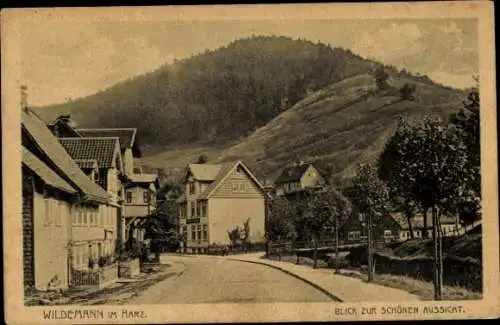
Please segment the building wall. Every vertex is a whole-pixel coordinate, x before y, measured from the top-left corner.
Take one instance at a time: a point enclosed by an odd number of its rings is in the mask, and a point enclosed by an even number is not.
[[[133,157],[132,150],[131,148],[127,148],[123,154],[123,163],[124,165],[125,173],[129,175],[133,174]]]
[[[137,185],[136,187],[127,188],[125,191],[125,198],[124,215],[125,217],[140,216],[146,216],[150,213],[154,211],[154,198],[155,194],[152,189],[146,189]],[[148,193],[146,192],[150,191],[151,201],[149,203],[144,202],[144,193]],[[132,200],[130,203],[127,200],[128,191],[130,194],[131,192]]]
[[[249,242],[259,242],[264,240],[265,232],[265,209],[263,197],[257,198],[220,198],[210,198],[208,206],[208,216],[209,230],[208,235],[210,243],[224,244],[231,244],[227,232],[232,230],[237,226],[242,227],[244,222],[249,218],[250,220],[250,231]]]
[[[31,177],[31,173],[27,170],[23,168],[23,193],[22,191],[23,199],[22,213],[23,219],[23,267],[24,285],[31,286],[35,285],[34,274],[34,220],[33,216],[34,210],[34,201],[33,197],[34,189],[34,183]]]
[[[52,198],[46,198],[40,193],[34,192],[34,255],[35,287],[40,290],[46,290],[48,285],[52,280],[56,287],[64,288],[68,288],[68,250],[71,209],[71,205],[66,202]],[[59,205],[56,209],[59,209],[59,216],[54,213],[47,213],[47,205],[51,204]],[[50,210],[55,211],[55,208]]]
[[[122,186],[122,185],[118,177],[119,173],[119,171],[115,168],[111,168],[109,169],[108,169],[106,177],[107,177],[107,192],[110,194],[111,198],[111,202],[116,204],[120,198],[118,194]]]

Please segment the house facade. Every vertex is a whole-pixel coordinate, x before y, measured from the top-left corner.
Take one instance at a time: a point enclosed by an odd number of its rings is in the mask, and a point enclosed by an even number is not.
[[[123,171],[123,165],[120,151],[119,138],[115,137],[100,138],[94,137],[73,137],[57,139],[69,154],[81,167],[82,171],[88,170],[84,164],[89,161],[94,161],[97,165],[97,170],[94,163],[89,176],[94,175],[94,181],[109,194],[109,205],[106,207],[102,207],[100,211],[96,209],[90,210],[90,220],[86,220],[90,224],[90,229],[83,228],[75,230],[73,238],[77,247],[77,256],[82,256],[87,247],[92,256],[100,256],[99,252],[114,252],[116,247],[120,242],[119,232],[121,231],[119,222],[122,213],[123,191],[122,177]],[[84,212],[79,213],[77,209],[76,214],[81,218],[76,220],[77,224],[85,224]],[[100,220],[95,220],[94,214],[101,214]],[[102,231],[100,227],[105,227],[106,231]]]
[[[249,221],[249,233],[246,234],[248,242],[264,242],[265,231],[265,192],[262,186],[251,172],[241,161],[217,165],[207,164],[192,164],[188,165],[185,177],[185,193],[176,201],[179,205],[179,214],[180,232],[185,240],[184,245],[188,252],[204,252],[209,245],[230,245],[228,232],[238,227],[242,228],[244,222]]]
[[[22,108],[22,138],[23,222],[23,246],[24,280],[25,286],[43,290],[58,288],[63,289],[80,284],[77,269],[88,271],[90,262],[105,257],[110,246],[99,237],[110,227],[102,212],[112,205],[108,193],[84,173],[46,126],[30,109]],[[87,240],[84,245],[80,245],[78,238],[92,233],[98,238],[97,242]],[[107,274],[109,281],[117,277],[117,270],[112,265]]]
[[[277,196],[292,196],[306,190],[314,190],[323,188],[328,182],[318,169],[311,163],[300,163],[295,165],[285,168],[275,182],[275,191]]]
[[[122,243],[126,243],[129,238],[132,237],[139,241],[144,241],[144,229],[139,228],[139,224],[150,214],[156,210],[156,184],[157,174],[151,174],[143,173],[141,169],[136,168],[136,160],[142,156],[137,135],[137,128],[78,128],[74,130],[83,137],[119,137],[120,151],[123,163],[123,172],[127,178],[123,183],[123,209],[120,220],[120,231],[119,235]]]
[[[145,230],[140,228],[138,225],[148,216],[156,210],[156,194],[157,190],[155,185],[157,176],[153,174],[134,174],[130,176],[130,180],[125,187],[125,209],[124,213],[126,225],[125,242],[131,237],[136,239],[142,243],[144,240]]]
[[[373,222],[373,231],[375,240],[387,242],[392,242],[397,241],[401,242],[411,239],[409,227],[406,217],[401,213],[390,213]],[[362,214],[355,213],[347,221],[342,228],[341,235],[343,239],[348,242],[354,242],[367,239],[366,220]],[[441,229],[443,236],[452,236],[460,233],[461,229],[457,224],[456,218],[445,216],[441,216]],[[412,220],[412,225],[414,238],[423,238],[424,234],[424,224],[422,214],[417,214]],[[429,214],[428,217],[427,228],[428,238],[432,238],[433,225],[432,218]]]
[[[462,233],[462,227],[460,226],[456,217],[455,217],[445,215],[440,217],[440,223],[441,231],[443,236],[453,236]],[[400,241],[411,239],[410,228],[406,216],[402,213],[397,212],[390,215],[398,225],[398,230],[396,235]],[[424,225],[424,216],[419,213],[412,218],[412,226],[414,238],[423,238],[425,234]],[[426,217],[428,226],[427,233],[427,237],[430,238],[433,236],[433,222],[432,217],[429,213]]]

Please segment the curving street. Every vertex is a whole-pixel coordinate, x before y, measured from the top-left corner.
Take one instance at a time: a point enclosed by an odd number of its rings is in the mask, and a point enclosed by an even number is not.
[[[333,302],[330,298],[320,291],[302,281],[275,269],[266,266],[205,256],[170,256],[162,257],[163,262],[177,265],[182,264],[185,268],[183,274],[164,280],[151,287],[129,302],[131,304],[142,304],[223,303],[257,302],[262,303],[291,302]]]

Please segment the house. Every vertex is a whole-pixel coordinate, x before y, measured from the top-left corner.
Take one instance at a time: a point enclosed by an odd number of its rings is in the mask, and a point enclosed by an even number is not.
[[[124,213],[126,226],[125,241],[132,237],[140,241],[144,241],[144,229],[140,229],[138,226],[144,219],[156,210],[156,194],[157,190],[155,185],[157,176],[154,174],[132,174],[130,177],[130,182],[127,183],[125,187],[125,209]]]
[[[119,219],[118,224],[120,226],[119,233],[120,242],[125,243],[131,233],[135,238],[135,234],[142,238],[138,234],[142,230],[130,228],[137,226],[137,222],[146,217],[150,212],[154,211],[155,203],[154,199],[147,204],[139,197],[144,188],[150,188],[150,197],[154,197],[156,189],[155,185],[156,175],[143,173],[141,169],[136,169],[136,159],[142,156],[137,135],[137,128],[73,128],[69,115],[64,115],[59,117],[48,126],[58,137],[67,139],[80,137],[92,139],[103,138],[119,138],[120,153],[123,166],[121,181],[122,195],[128,196],[129,200],[125,199],[122,205],[122,210],[117,214]],[[128,188],[128,193],[123,194],[124,188]],[[146,179],[150,180],[148,184],[144,184]],[[134,179],[139,180],[137,184],[134,183]],[[103,171],[101,167],[101,172],[107,173],[109,171]],[[139,208],[139,206],[145,206],[146,208]]]
[[[244,222],[249,220],[249,226],[248,242],[264,242],[265,229],[265,192],[262,186],[248,168],[240,161],[221,164],[191,164],[187,166],[185,177],[185,193],[176,201],[179,205],[179,214],[180,232],[185,238],[185,248],[191,252],[204,252],[210,244],[223,245],[230,244],[228,232],[238,227],[242,227]]]
[[[367,221],[365,216],[360,213],[353,213],[341,226],[339,237],[348,243],[351,242],[357,242],[367,240]],[[382,215],[378,220],[373,220],[372,228],[374,239],[377,241],[390,242],[396,240],[395,234],[398,232],[399,228],[397,223],[388,215]]]
[[[327,180],[317,168],[311,163],[301,163],[286,167],[275,181],[275,191],[277,196],[284,196],[291,197],[296,196],[307,190],[314,190],[323,188],[327,184]]]
[[[459,234],[461,232],[461,228],[456,217],[448,216],[445,215],[440,217],[441,229],[443,236],[451,236]],[[405,215],[399,212],[391,213],[391,217],[397,222],[399,230],[395,234],[400,241],[411,239],[410,231],[408,221]],[[422,214],[416,214],[412,219],[412,226],[415,239],[416,238],[422,238],[424,235],[424,218]],[[428,228],[427,230],[428,236],[430,239],[433,235],[433,222],[431,213],[426,215]]]
[[[122,227],[120,234],[122,242],[125,243],[131,237],[143,242],[144,230],[138,228],[139,223],[146,217],[155,210],[156,204],[155,200],[156,196],[156,174],[144,174],[142,168],[137,168],[137,161],[142,155],[137,135],[137,128],[79,128],[74,130],[83,137],[119,137],[120,150],[123,161],[123,168],[126,178],[123,182],[125,192],[124,203],[124,208],[121,221]]]
[[[113,224],[117,226],[109,235],[113,241],[119,241],[115,243],[120,246],[124,227],[121,222],[123,213],[123,185],[124,173],[119,141],[119,137],[71,137],[57,139],[73,159],[78,163],[79,160],[82,171],[88,170],[88,160],[93,161],[97,163],[97,169],[92,169],[99,172],[93,178],[108,194],[110,198],[110,203],[103,213],[109,218],[113,220]]]
[[[101,273],[106,273],[106,280],[114,280],[117,276],[116,264],[107,258],[113,253],[114,242],[106,234],[115,228],[114,220],[106,218],[104,211],[112,205],[108,193],[84,173],[39,117],[28,108],[23,108],[21,114],[22,144],[22,173],[23,189],[22,193],[23,245],[23,273],[25,286],[43,290],[55,288],[65,289],[71,286],[89,284],[88,277],[81,277],[85,272],[89,272],[90,262],[100,261],[106,257],[106,263],[102,263]]]

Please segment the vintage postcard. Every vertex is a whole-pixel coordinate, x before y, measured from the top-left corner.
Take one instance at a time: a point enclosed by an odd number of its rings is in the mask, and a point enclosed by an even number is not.
[[[407,320],[492,318],[499,316],[499,256],[494,26],[492,2],[443,2],[76,8],[2,9],[2,83],[3,217],[5,301],[6,321],[11,324],[93,324]]]

